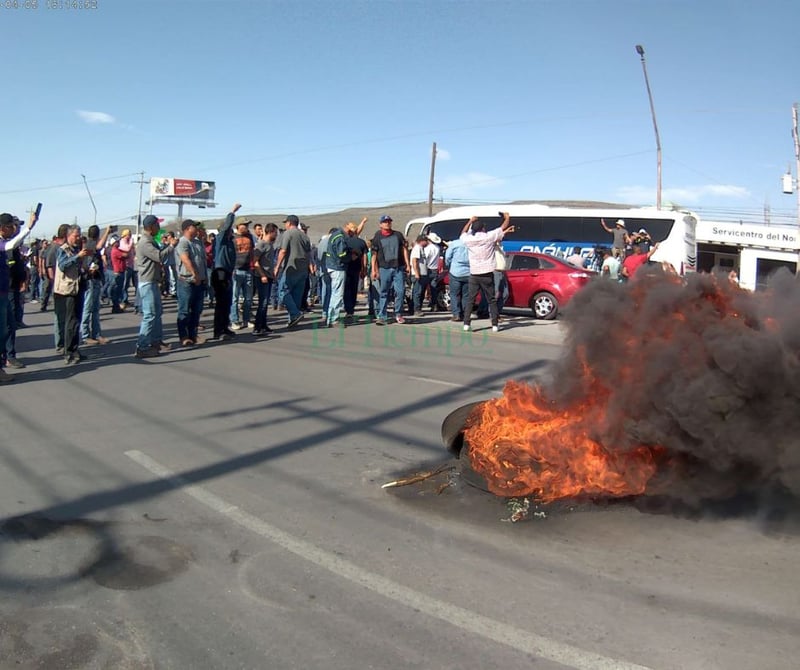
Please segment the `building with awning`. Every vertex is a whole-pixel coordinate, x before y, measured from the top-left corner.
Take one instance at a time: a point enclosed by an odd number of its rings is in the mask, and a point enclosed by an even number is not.
[[[797,272],[799,244],[798,226],[777,224],[709,221],[701,218],[696,226],[696,236],[698,252],[698,271],[735,270],[739,277],[740,287],[756,291],[765,287],[768,277],[783,266],[793,273]]]

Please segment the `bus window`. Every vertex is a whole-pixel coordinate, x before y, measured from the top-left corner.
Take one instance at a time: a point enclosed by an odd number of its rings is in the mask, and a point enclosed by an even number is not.
[[[459,238],[467,220],[446,220],[432,223],[424,232],[435,232],[444,242],[450,242]]]
[[[511,224],[514,228],[513,239],[528,241],[541,241],[541,217],[515,217],[511,216]]]
[[[542,217],[541,240],[547,242],[554,241],[570,243],[576,243],[585,241],[582,236],[582,219],[579,217]]]
[[[648,219],[639,218],[635,219],[626,219],[626,228],[631,235],[643,228],[649,233],[653,242],[662,242],[667,238],[674,224],[674,220],[664,219]]]

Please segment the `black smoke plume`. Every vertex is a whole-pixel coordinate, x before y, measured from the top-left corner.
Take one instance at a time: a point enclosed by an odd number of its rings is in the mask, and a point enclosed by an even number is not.
[[[667,495],[690,503],[738,496],[783,493],[800,499],[800,281],[784,270],[774,275],[767,290],[754,293],[740,289],[723,275],[695,274],[684,281],[666,275],[648,275],[627,285],[599,279],[575,296],[564,319],[568,329],[566,348],[545,391],[556,404],[570,404],[604,389],[608,391],[607,407],[600,425],[592,426],[593,437],[609,451],[626,450],[638,444],[664,448],[664,461],[646,490],[649,495]]]

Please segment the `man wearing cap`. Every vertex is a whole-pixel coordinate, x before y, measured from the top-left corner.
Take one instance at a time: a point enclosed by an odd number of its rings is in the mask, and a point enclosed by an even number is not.
[[[309,259],[311,248],[310,239],[299,228],[299,218],[294,215],[290,215],[284,220],[285,230],[280,242],[280,247],[274,270],[276,277],[283,265],[284,270],[281,282],[281,299],[288,312],[288,319],[287,328],[292,328],[298,324],[304,315],[300,308],[303,292],[309,272],[314,272],[315,268]]]
[[[236,254],[234,267],[232,275],[232,298],[229,321],[231,330],[237,330],[248,327],[250,323],[253,295],[253,265],[255,241],[249,230],[249,225],[253,222],[245,217],[239,217],[236,226],[236,233],[233,238]],[[239,307],[241,301],[241,316]]]
[[[180,341],[183,346],[194,346],[204,343],[198,336],[198,328],[203,306],[207,280],[205,248],[199,239],[197,223],[189,218],[181,223],[182,234],[175,248],[177,280],[177,299],[178,303],[177,326]]]
[[[89,249],[83,247],[80,226],[74,225],[68,228],[65,243],[59,247],[53,288],[54,306],[57,320],[62,324],[63,330],[62,340],[65,365],[76,364],[82,359],[79,349],[79,326],[83,309],[87,266],[84,260],[91,256]]]
[[[632,246],[638,246],[642,247],[645,253],[648,253],[653,243],[650,235],[645,228],[640,228],[636,233],[630,236],[630,242]]]
[[[215,297],[213,338],[223,340],[231,339],[236,335],[229,327],[230,314],[232,301],[232,277],[236,262],[236,248],[233,238],[233,226],[236,212],[241,208],[241,204],[235,203],[216,235],[214,255],[214,269],[211,276],[211,283]]]
[[[35,212],[32,212],[28,225],[17,230],[19,219],[8,213],[0,214],[0,378],[0,383],[7,383],[13,381],[13,377],[9,376],[3,368],[13,357],[15,361],[14,338],[16,322],[9,294],[10,281],[9,268],[7,262],[7,254],[15,249],[20,245],[36,223],[37,219]],[[8,345],[10,339],[11,349]]]
[[[157,247],[154,240],[160,229],[160,223],[164,220],[148,214],[142,222],[143,231],[136,247],[136,256],[138,275],[138,297],[142,318],[135,354],[136,358],[149,358],[158,356],[160,352],[169,350],[169,346],[163,342],[163,332],[162,315],[163,309],[160,288],[163,277],[163,264],[168,255],[174,252],[175,239],[172,237],[172,246]]]
[[[406,322],[403,316],[405,297],[405,286],[406,272],[409,265],[409,254],[404,235],[392,229],[392,218],[386,214],[380,217],[380,228],[373,238],[371,243],[372,255],[372,279],[380,281],[380,294],[377,317],[375,324],[379,326],[386,325],[388,317],[388,303],[390,290],[394,291],[394,312],[397,323],[402,324]]]
[[[619,218],[615,223],[615,228],[611,229],[606,225],[605,220],[601,217],[601,224],[606,232],[613,234],[612,252],[615,257],[623,259],[626,253],[626,247],[630,242],[630,238],[625,227],[625,221]]]

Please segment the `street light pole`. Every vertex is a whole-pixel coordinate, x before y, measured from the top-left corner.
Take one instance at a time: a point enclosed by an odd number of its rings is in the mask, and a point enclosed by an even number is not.
[[[657,209],[661,210],[662,194],[662,153],[659,133],[651,90],[646,66],[644,50],[641,45],[636,45],[635,48],[640,57],[645,80],[655,134],[657,153],[657,182],[656,205]]]
[[[145,184],[144,175],[144,170],[140,174],[140,179],[130,183],[138,183],[140,187],[139,192],[139,201],[137,214],[136,235],[137,241],[140,234],[140,229],[142,218],[142,208],[143,186]]]
[[[90,190],[85,176],[83,173],[82,176],[88,195],[94,211],[94,225],[96,225],[97,219],[97,210]]]

